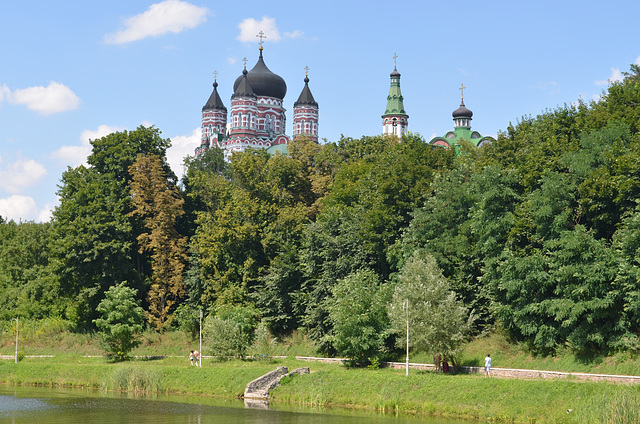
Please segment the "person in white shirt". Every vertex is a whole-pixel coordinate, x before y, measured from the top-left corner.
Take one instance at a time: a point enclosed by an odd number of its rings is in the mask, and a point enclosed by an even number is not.
[[[491,359],[490,354],[487,354],[486,358],[485,356],[485,366],[484,364],[485,372],[485,378],[490,377],[491,361]]]

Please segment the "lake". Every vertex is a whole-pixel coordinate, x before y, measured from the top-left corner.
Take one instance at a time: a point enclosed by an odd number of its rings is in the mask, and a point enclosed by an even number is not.
[[[261,409],[247,408],[241,400],[222,400],[203,397],[169,396],[137,397],[125,394],[118,394],[76,389],[58,389],[15,386],[0,386],[0,423],[59,424],[117,424],[121,423],[148,424],[172,424],[176,423],[201,424],[366,424],[462,424],[462,421],[430,418],[396,417],[365,414],[347,410],[335,410],[327,411],[296,409]]]

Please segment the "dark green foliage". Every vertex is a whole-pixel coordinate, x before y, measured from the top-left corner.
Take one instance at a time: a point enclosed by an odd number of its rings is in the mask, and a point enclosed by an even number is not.
[[[96,317],[95,310],[105,291],[117,281],[139,282],[139,273],[133,260],[134,238],[132,225],[127,216],[129,199],[123,182],[114,180],[112,176],[99,174],[94,169],[81,167],[69,169],[63,174],[62,185],[59,190],[60,204],[54,211],[52,233],[52,255],[55,259],[52,263],[53,271],[60,279],[62,293],[70,300],[66,311],[67,317],[81,327],[85,327]]]
[[[384,137],[364,137],[360,140],[342,139],[337,145],[325,147],[333,150],[336,155],[344,157],[345,163],[336,169],[332,191],[323,199],[324,206],[314,223],[309,224],[306,229],[301,254],[301,261],[307,281],[302,288],[305,311],[304,324],[311,328],[310,337],[321,341],[331,328],[323,302],[337,281],[360,269],[371,269],[383,280],[388,280],[394,269],[394,263],[388,261],[388,249],[398,238],[402,229],[409,224],[412,211],[429,197],[431,180],[439,172],[452,166],[453,154],[441,149],[433,149],[417,136],[404,138],[401,143],[397,139]],[[331,349],[323,344],[320,349]]]
[[[58,281],[48,268],[50,257],[50,250],[49,245],[51,225],[47,223],[22,222],[18,224],[12,221],[6,222],[0,219],[0,319],[7,320],[16,317],[38,319],[60,314],[65,306],[60,297],[60,289]]]
[[[53,212],[52,229],[52,250],[51,271],[60,281],[61,290],[68,303],[66,314],[79,328],[88,329],[96,316],[96,306],[108,288],[120,281],[126,281],[145,295],[144,279],[150,274],[149,259],[146,255],[138,253],[137,238],[142,231],[143,224],[128,215],[131,211],[131,200],[129,188],[132,178],[128,170],[139,154],[151,153],[162,159],[162,166],[171,181],[175,181],[175,176],[168,167],[165,158],[165,151],[170,145],[170,141],[161,138],[159,129],[140,127],[134,131],[116,132],[91,142],[92,152],[87,159],[89,167],[80,166],[64,172],[59,190],[60,204]]]
[[[94,322],[102,338],[103,346],[108,357],[117,360],[126,360],[131,350],[140,344],[139,336],[143,329],[142,325],[144,321],[144,312],[136,298],[136,290],[126,286],[125,281],[117,285],[112,286],[105,292],[105,296],[95,310],[101,315]]]

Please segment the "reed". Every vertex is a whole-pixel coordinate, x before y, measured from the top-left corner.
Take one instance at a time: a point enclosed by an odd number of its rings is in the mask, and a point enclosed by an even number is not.
[[[144,368],[136,366],[122,366],[115,369],[104,383],[103,388],[109,390],[119,391],[133,393],[144,393],[149,394],[161,392],[162,388],[163,374],[160,369]]]

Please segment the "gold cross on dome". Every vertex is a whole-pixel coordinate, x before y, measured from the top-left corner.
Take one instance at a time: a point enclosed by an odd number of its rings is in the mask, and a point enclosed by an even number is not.
[[[464,97],[464,89],[468,87],[465,87],[462,83],[461,86],[459,89],[461,92],[461,98],[463,101]]]
[[[263,32],[262,30],[261,30],[258,35],[255,36],[260,38],[260,50],[262,50],[263,49],[262,44],[263,46],[263,39],[266,39],[267,37]]]
[[[394,68],[398,67],[397,66],[397,59],[398,57],[396,53],[395,52],[393,57],[394,61]]]
[[[244,68],[246,69],[247,59],[245,56],[242,60],[243,60],[244,64]]]
[[[304,66],[306,67],[304,68],[306,72],[305,75],[307,78],[308,76],[308,72],[310,68],[308,66]]]
[[[214,73],[214,80],[218,80],[217,79],[218,72],[214,70],[213,75]]]

